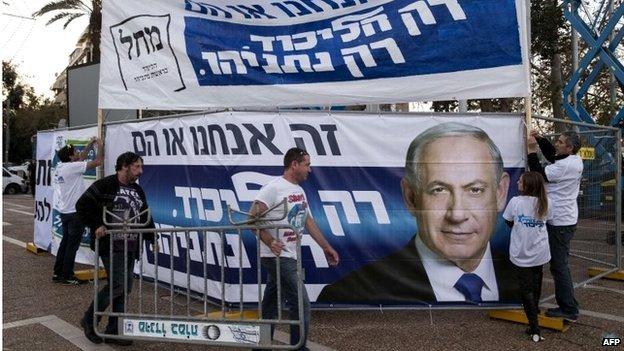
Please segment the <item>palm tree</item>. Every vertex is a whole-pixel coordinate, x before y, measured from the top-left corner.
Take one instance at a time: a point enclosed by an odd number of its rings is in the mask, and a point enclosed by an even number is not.
[[[92,46],[92,53],[91,62],[100,62],[100,43],[101,21],[101,0],[56,0],[45,5],[33,14],[34,17],[40,17],[50,13],[54,13],[53,17],[45,24],[48,25],[60,20],[64,20],[63,30],[72,22],[72,21],[85,15],[89,15],[88,36]]]

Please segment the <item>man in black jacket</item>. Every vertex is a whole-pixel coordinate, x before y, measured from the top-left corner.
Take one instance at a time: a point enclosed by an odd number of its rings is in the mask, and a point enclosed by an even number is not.
[[[116,216],[108,216],[108,222],[114,222],[120,218],[132,218],[142,213],[137,223],[146,223],[145,228],[154,228],[154,224],[146,211],[148,207],[144,191],[136,182],[142,173],[143,159],[133,152],[125,152],[118,157],[116,163],[116,174],[101,179],[92,184],[80,198],[76,204],[76,210],[82,221],[90,228],[91,236],[91,248],[95,251],[95,239],[99,238],[99,255],[102,260],[108,276],[108,284],[96,296],[98,312],[104,311],[112,301],[112,312],[124,312],[125,293],[130,294],[133,278],[134,261],[139,257],[139,235],[133,234],[116,235],[111,239],[106,231],[108,228],[104,225],[102,215],[105,207]],[[112,338],[103,339],[95,334],[94,326],[100,321],[101,315],[94,321],[94,306],[94,300],[85,313],[81,322],[86,338],[95,343],[107,342],[122,345],[129,345],[131,341]],[[110,316],[106,327],[105,334],[117,335],[118,331],[117,317]],[[154,233],[143,234],[143,238],[154,243]],[[127,265],[124,269],[124,258],[128,255]],[[124,289],[124,278],[127,282],[127,293]],[[110,285],[112,285],[112,298],[110,294]]]

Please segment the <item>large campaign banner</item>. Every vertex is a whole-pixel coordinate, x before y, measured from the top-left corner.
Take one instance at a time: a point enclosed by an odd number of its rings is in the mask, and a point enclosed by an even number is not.
[[[97,126],[79,129],[65,130],[59,130],[37,133],[37,176],[35,224],[34,237],[36,246],[50,252],[55,255],[64,234],[59,212],[54,207],[54,192],[53,188],[54,170],[59,161],[57,151],[68,144],[74,145],[76,152],[81,152],[91,139],[97,135]],[[80,247],[77,253],[75,261],[84,264],[93,264],[94,257],[93,252],[90,248],[90,234],[87,227],[82,236]],[[96,179],[95,169],[90,169],[82,176],[86,188]],[[95,158],[95,151],[91,150],[86,159],[91,160]]]
[[[330,304],[416,305],[420,304],[471,303],[452,286],[447,286],[437,278],[448,279],[463,271],[479,273],[484,279],[483,304],[515,301],[516,286],[508,257],[509,230],[500,216],[508,199],[517,194],[517,181],[524,168],[525,155],[522,149],[524,129],[520,115],[454,116],[399,114],[384,115],[355,113],[289,112],[276,113],[246,112],[226,112],[111,125],[106,128],[106,174],[112,174],[116,156],[127,151],[134,151],[144,158],[143,173],[140,180],[157,226],[162,228],[228,225],[227,205],[248,212],[260,187],[283,173],[283,156],[290,147],[298,146],[310,152],[313,173],[301,185],[305,191],[310,212],[327,239],[341,256],[339,267],[329,266],[320,248],[305,230],[302,240],[302,260],[305,271],[305,282],[312,302]],[[253,233],[244,231],[241,249],[235,229],[225,234],[225,259],[220,258],[221,238],[217,233],[191,231],[188,238],[165,233],[159,238],[159,280],[170,282],[169,261],[174,255],[174,285],[186,286],[186,256],[190,258],[191,288],[200,294],[204,291],[203,262],[207,264],[209,298],[221,299],[221,266],[225,265],[226,279],[225,299],[233,303],[239,300],[238,277],[239,262],[243,262],[244,300],[257,302],[256,239]],[[154,276],[153,254],[146,245],[143,259],[145,274]]]
[[[51,245],[52,239],[51,232],[53,216],[52,214],[53,196],[53,190],[51,182],[52,160],[54,153],[53,148],[54,136],[54,132],[37,132],[36,159],[35,211],[34,222],[34,243],[37,247],[47,251],[51,251]]]
[[[118,109],[202,109],[213,107],[336,105],[528,96],[528,76],[526,8],[524,0],[244,0],[237,1],[223,0],[204,1],[184,0],[128,1],[111,0],[103,2],[99,107]]]

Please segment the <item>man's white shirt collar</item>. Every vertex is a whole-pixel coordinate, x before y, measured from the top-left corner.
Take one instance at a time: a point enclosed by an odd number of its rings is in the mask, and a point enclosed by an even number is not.
[[[485,283],[481,293],[481,297],[483,301],[498,301],[499,297],[496,277],[491,254],[489,241],[484,255],[480,263],[473,272],[465,272],[456,266],[453,262],[441,257],[426,246],[418,235],[415,241],[417,250],[419,254],[437,300],[438,302],[451,301],[464,301],[466,300],[463,294],[454,288],[455,282],[465,273],[473,273],[479,276]]]

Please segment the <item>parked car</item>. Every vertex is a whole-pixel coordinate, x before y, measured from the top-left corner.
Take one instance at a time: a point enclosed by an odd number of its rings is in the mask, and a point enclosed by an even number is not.
[[[3,166],[3,193],[8,194],[13,194],[22,193],[27,190],[27,186],[25,179],[17,175],[12,173],[7,169]]]
[[[6,167],[11,173],[16,174],[26,179],[28,174],[28,168],[29,162],[27,161],[19,165],[17,165]]]

